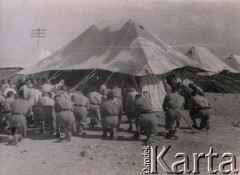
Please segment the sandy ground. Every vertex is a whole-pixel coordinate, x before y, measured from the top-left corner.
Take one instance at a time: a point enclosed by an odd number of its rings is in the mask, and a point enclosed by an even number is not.
[[[109,140],[104,140],[100,138],[102,133],[101,130],[89,130],[86,137],[74,136],[70,143],[63,140],[59,140],[55,138],[48,138],[46,134],[38,134],[38,129],[28,129],[28,138],[22,141],[17,148],[6,143],[11,137],[10,135],[0,134],[0,175],[67,175],[65,174],[77,175],[94,174],[98,175],[103,174],[114,174],[124,175],[122,174],[135,175],[142,174],[143,157],[142,154],[143,141],[132,141],[132,134],[124,132],[119,132],[119,139],[115,141]],[[190,159],[190,168],[192,168],[192,153],[208,153],[211,146],[220,156],[225,152],[231,152],[236,156],[238,169],[240,169],[240,128],[233,126],[227,118],[235,122],[240,121],[239,115],[240,109],[240,96],[233,95],[211,94],[207,94],[213,106],[211,121],[210,120],[211,127],[210,131],[203,131],[192,134],[186,129],[188,126],[184,120],[181,121],[181,128],[178,140],[166,140],[163,135],[165,131],[163,126],[164,124],[164,117],[158,117],[159,126],[158,130],[159,134],[156,138],[156,143],[153,145],[158,145],[160,150],[165,146],[172,146],[164,158],[167,163],[171,164],[179,159],[174,158],[175,154],[179,152],[186,153]],[[200,159],[200,174],[209,174],[207,171],[207,159]],[[217,158],[214,161],[214,168],[218,170],[218,164],[225,159]],[[158,174],[166,174],[161,167],[158,167]],[[123,122],[121,127],[126,130],[127,124]],[[186,110],[186,119],[190,122],[189,118]],[[141,139],[145,139],[145,136],[141,136]]]

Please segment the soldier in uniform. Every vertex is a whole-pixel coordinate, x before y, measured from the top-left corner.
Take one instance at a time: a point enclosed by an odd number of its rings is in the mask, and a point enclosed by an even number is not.
[[[170,139],[177,139],[176,132],[177,130],[180,126],[180,120],[183,114],[182,115],[182,110],[184,107],[184,99],[180,94],[179,96],[178,90],[176,87],[172,87],[172,93],[166,95],[163,104],[163,108],[165,112],[165,125],[166,131],[167,129],[169,133],[167,134],[165,138]]]
[[[76,91],[76,92],[72,94],[71,99],[74,104],[73,108],[73,112],[77,123],[79,127],[80,133],[81,134],[86,134],[86,131],[84,130],[86,126],[86,119],[88,114],[89,106],[89,99],[84,96],[81,91]]]
[[[132,119],[135,119],[136,116],[134,115],[136,114],[135,109],[135,97],[138,93],[139,94],[136,90],[135,88],[131,88],[130,87],[129,92],[126,97],[126,101],[125,110],[128,120],[129,124],[129,129],[128,127],[127,131],[132,132]]]
[[[139,138],[140,136],[140,127],[146,128],[145,129],[145,134],[147,135],[147,139],[145,140],[145,144],[148,145],[150,145],[153,141],[154,143],[154,138],[156,134],[157,126],[157,121],[155,113],[154,113],[152,105],[150,101],[149,100],[142,97],[141,94],[137,94],[135,97],[135,108],[137,113],[136,114],[136,124],[137,132],[134,136],[134,138]]]
[[[56,114],[54,110],[54,101],[51,97],[51,93],[50,92],[46,92],[44,93],[43,93],[39,100],[38,105],[40,108],[39,117],[41,122],[41,126],[40,133],[43,133],[45,130],[45,122],[47,122],[50,127],[50,134],[54,136],[56,135]]]
[[[113,94],[115,99],[116,99],[120,106],[121,107],[121,111],[123,111],[122,104],[122,93],[120,88],[118,86],[117,88],[117,83],[115,82],[114,81],[111,85],[111,90]],[[119,115],[119,123],[117,128],[121,127],[120,126],[122,115]]]
[[[103,129],[103,133],[102,137],[104,138],[108,136],[107,135],[108,128],[110,128],[110,137],[113,139],[117,139],[117,134],[118,118],[121,114],[121,107],[118,102],[118,101],[114,99],[114,95],[112,91],[109,91],[107,95],[107,101],[103,102],[101,105],[102,121],[101,121]]]
[[[90,118],[91,116],[91,121],[90,126],[94,128],[95,126],[95,125],[99,124],[99,123],[101,120],[100,105],[101,105],[102,95],[96,91],[94,87],[93,86],[90,90],[90,92],[87,96],[89,100],[90,105],[89,112]]]
[[[65,133],[67,141],[70,142],[71,140],[72,133],[70,132],[76,132],[75,118],[73,112],[73,104],[71,100],[66,94],[65,89],[64,87],[60,87],[60,90],[55,97],[55,101],[54,108],[57,115],[57,119],[56,120],[58,128],[58,132],[60,135],[60,126],[63,126],[65,130]]]
[[[18,92],[18,99],[17,99],[13,102],[10,105],[11,111],[12,113],[8,120],[9,122],[10,127],[12,127],[13,139],[13,143],[14,145],[18,145],[18,141],[22,139],[22,138],[26,138],[26,131],[27,127],[26,120],[26,116],[30,114],[31,112],[31,104],[27,101],[24,98],[24,94],[22,90]]]
[[[7,119],[11,116],[11,106],[10,108],[11,103],[15,101],[14,93],[13,91],[9,91],[7,94],[7,98],[3,101],[2,109],[1,113],[2,111],[0,127],[2,127],[9,124],[5,123],[6,121],[7,123]]]
[[[202,129],[206,128],[206,130],[209,130],[210,128],[209,122],[210,116],[210,111],[211,107],[209,101],[204,97],[199,95],[196,89],[192,92],[192,96],[190,100],[190,106],[189,113],[191,118],[193,122],[193,128],[198,129]],[[198,127],[196,120],[197,119],[201,119],[200,126]]]

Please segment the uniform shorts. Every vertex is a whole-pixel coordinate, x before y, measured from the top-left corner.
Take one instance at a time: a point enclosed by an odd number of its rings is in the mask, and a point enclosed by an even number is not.
[[[108,127],[113,128],[117,128],[118,124],[118,120],[119,120],[118,116],[103,116],[102,119],[101,123],[103,128],[107,128]]]
[[[181,117],[182,119],[183,113],[182,115],[182,110],[178,108],[174,108],[176,109],[170,109],[166,110],[165,117],[165,126],[166,130],[175,130],[176,128],[176,121],[180,121]]]
[[[76,132],[75,118],[74,115],[72,111],[62,111],[58,113],[57,116],[57,125],[61,125],[65,127],[68,131]]]
[[[157,122],[156,115],[154,113],[151,113],[147,114],[140,114],[138,118],[138,122],[140,126],[140,127],[144,127],[145,129],[145,133],[150,136],[151,135],[155,135],[157,131]]]
[[[88,114],[88,109],[87,111],[86,107],[82,106],[74,106],[73,111],[76,121],[84,124],[86,123],[86,119]]]

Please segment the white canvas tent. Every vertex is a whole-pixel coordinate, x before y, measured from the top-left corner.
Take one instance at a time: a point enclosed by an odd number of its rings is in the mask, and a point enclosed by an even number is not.
[[[7,53],[6,55],[1,55],[0,64],[0,79],[6,79],[14,76],[20,71],[25,68],[26,68],[30,67],[34,65],[38,62],[45,58],[51,54],[50,51],[45,48],[41,46],[31,46],[30,48],[28,47],[18,52],[14,53],[16,55],[10,54],[8,54],[12,56],[8,57]]]
[[[156,111],[161,111],[163,99],[166,93],[163,79],[165,74],[175,69],[186,67],[190,67],[198,69],[205,69],[202,65],[188,58],[165,43],[157,37],[148,31],[142,26],[131,20],[130,20],[119,29],[114,30],[110,27],[100,29],[96,26],[92,26],[68,44],[38,63],[34,67],[21,71],[22,74],[30,74],[47,71],[56,70],[76,70],[97,69],[126,74],[132,76],[137,76],[141,77],[140,86],[141,91],[144,96],[152,101]]]
[[[213,72],[213,73],[217,73],[224,70],[228,70],[231,72],[238,72],[233,68],[231,67],[226,64],[221,60],[213,54],[206,48],[204,47],[200,47],[194,46],[194,47],[190,49],[186,55],[187,56],[193,60],[201,64],[209,70]]]
[[[238,71],[240,71],[240,56],[236,55],[232,55],[230,56],[224,60],[225,63]]]

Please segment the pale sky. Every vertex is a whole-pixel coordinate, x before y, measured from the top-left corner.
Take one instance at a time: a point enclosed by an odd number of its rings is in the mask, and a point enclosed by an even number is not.
[[[34,38],[31,38],[31,30],[39,27],[47,30],[46,38],[40,40],[40,45],[45,47],[53,52],[62,47],[79,35],[90,26],[94,24],[104,26],[111,24],[124,23],[129,19],[133,19],[167,43],[179,49],[196,45],[205,46],[218,56],[224,57],[232,54],[236,54],[240,55],[240,0],[0,0],[0,59],[16,58],[24,50],[36,47],[38,41]]]

